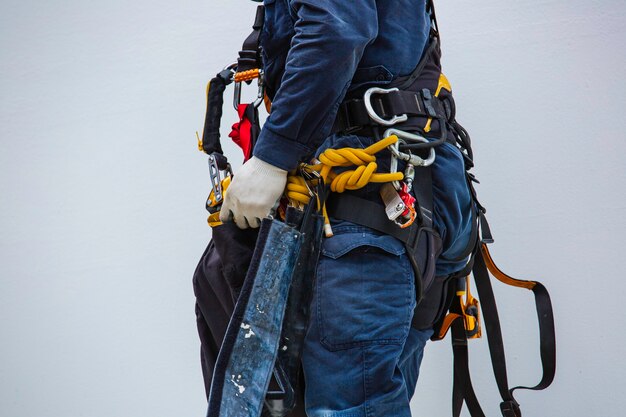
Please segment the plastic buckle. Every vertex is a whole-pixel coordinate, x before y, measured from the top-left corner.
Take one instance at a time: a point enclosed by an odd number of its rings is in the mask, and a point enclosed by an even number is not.
[[[395,88],[385,89],[377,87],[370,87],[364,94],[364,104],[368,113],[369,117],[374,121],[381,125],[386,126],[391,126],[395,124],[400,122],[404,122],[408,120],[407,114],[399,115],[395,115],[389,120],[383,118],[377,114],[373,107],[372,100],[372,95],[375,94],[390,94],[388,93],[399,91],[399,89]]]
[[[422,96],[425,107],[429,114],[432,118],[436,118],[437,117],[437,113],[432,103],[432,99],[433,99],[431,92],[426,88],[425,87],[422,91]]]

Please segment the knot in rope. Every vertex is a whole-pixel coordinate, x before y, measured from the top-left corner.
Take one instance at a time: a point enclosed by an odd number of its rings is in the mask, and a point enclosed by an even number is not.
[[[320,164],[309,165],[305,168],[319,172],[325,183],[330,183],[331,191],[340,193],[349,190],[356,190],[362,188],[371,182],[379,183],[403,180],[403,175],[401,172],[391,173],[376,173],[378,167],[376,160],[375,154],[393,144],[398,140],[397,136],[393,135],[379,141],[364,149],[358,148],[327,149],[318,156]],[[334,172],[332,168],[339,167],[347,167],[356,165],[356,169],[344,171],[339,173]]]
[[[380,151],[397,142],[397,135],[392,135],[379,141],[364,149],[354,148],[327,149],[318,156],[319,163],[311,165],[307,164],[301,165],[301,170],[316,174],[325,184],[330,184],[330,191],[340,193],[349,190],[356,190],[364,187],[370,183],[382,183],[402,180],[404,176],[403,172],[383,173],[377,173],[378,164],[374,155]],[[295,174],[289,175],[286,189],[286,194],[292,205],[301,208],[308,203],[313,195],[310,186],[317,186],[319,180],[307,181],[302,175]],[[326,235],[331,237],[330,225],[324,202],[317,201],[320,205],[325,219]],[[356,168],[337,173],[332,168],[356,166]]]
[[[402,180],[404,176],[402,172],[386,173],[377,173],[378,164],[374,155],[392,144],[396,143],[398,139],[396,135],[392,135],[379,141],[364,149],[356,148],[327,149],[318,156],[319,163],[311,165],[303,165],[302,169],[311,172],[317,172],[324,183],[329,184],[331,191],[340,193],[350,190],[356,190],[364,187],[370,183],[382,183]],[[289,175],[286,191],[288,198],[299,205],[308,203],[311,195],[305,179],[299,175]],[[333,171],[333,168],[345,167],[356,166],[356,168],[337,173]]]

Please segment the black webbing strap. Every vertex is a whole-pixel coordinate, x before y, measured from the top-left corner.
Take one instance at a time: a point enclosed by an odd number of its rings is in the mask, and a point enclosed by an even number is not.
[[[530,289],[534,292],[540,333],[540,353],[542,365],[542,377],[539,383],[533,387],[519,386],[510,389],[508,383],[504,346],[496,302],[492,287],[487,264],[497,278],[501,271],[494,270],[495,266],[484,243],[479,248],[474,259],[473,274],[481,303],[494,375],[502,399],[501,410],[504,417],[522,417],[519,405],[513,395],[514,390],[519,389],[542,390],[549,386],[554,378],[556,367],[556,341],[553,314],[550,298],[546,288],[538,282],[517,280],[511,277],[505,276],[510,282],[505,283]],[[473,417],[485,415],[478,408],[473,411],[470,405],[473,399],[467,397],[468,392],[463,393],[470,413]],[[471,386],[469,379],[469,373],[458,371],[462,378],[459,383],[466,388]],[[467,361],[460,359],[459,366],[467,367]],[[456,369],[456,356],[457,352],[455,349],[455,369]],[[455,370],[455,379],[458,374]],[[470,397],[474,396],[472,391]]]
[[[207,89],[207,105],[202,140],[202,147],[204,152],[210,155],[217,154],[218,162],[224,162],[220,164],[220,169],[225,169],[226,160],[223,156],[223,152],[220,141],[220,130],[221,120],[223,113],[223,98],[226,87],[233,82],[232,76],[235,69],[227,68],[222,71],[211,80]],[[262,67],[262,63],[259,46],[259,41],[264,21],[264,6],[260,5],[257,9],[252,33],[247,37],[243,44],[242,49],[239,53],[239,57],[236,69],[239,72]],[[247,116],[252,123],[254,128],[258,130],[258,114],[254,113],[252,114],[248,113]],[[253,138],[258,137],[258,131],[253,131]],[[250,112],[254,112],[254,107]]]
[[[439,29],[434,6],[433,0],[427,0],[426,7],[426,9],[429,14],[431,22],[431,34],[437,38],[438,39],[440,38],[439,33]]]
[[[326,208],[329,215],[334,218],[344,220],[370,228],[384,234],[392,236],[404,243],[411,246],[416,242],[419,226],[416,222],[408,228],[402,229],[397,225],[388,219],[383,206],[375,202],[348,194],[331,194],[326,203]]]
[[[454,361],[453,376],[452,409],[452,416],[459,417],[464,400],[472,417],[486,417],[478,401],[472,385],[469,369],[468,342],[461,311],[459,318],[455,320],[451,326],[451,335]],[[456,296],[453,305],[460,305],[459,297]]]
[[[247,37],[243,44],[242,49],[239,53],[237,68],[237,72],[241,72],[262,67],[262,58],[261,58],[259,45],[260,41],[260,37],[264,22],[264,6],[258,5],[257,9],[252,33]]]
[[[427,89],[419,91],[410,91],[402,90],[394,91],[384,94],[372,94],[370,101],[372,108],[377,115],[384,119],[390,119],[395,116],[406,115],[411,118],[420,117],[425,119],[432,118],[447,120],[448,116],[446,109],[442,101]],[[345,101],[340,105],[333,128],[333,132],[353,132],[366,127],[379,126],[377,122],[372,119],[366,107],[366,99],[352,99]]]

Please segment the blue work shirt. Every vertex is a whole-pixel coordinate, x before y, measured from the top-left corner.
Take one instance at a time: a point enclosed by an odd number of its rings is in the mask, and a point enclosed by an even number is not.
[[[294,169],[300,161],[307,160],[330,134],[339,106],[348,91],[366,85],[386,85],[399,76],[410,74],[419,61],[428,40],[430,22],[424,0],[265,0],[265,22],[260,41],[262,48],[268,94],[272,100],[272,110],[255,145],[254,155],[268,163],[287,170]]]
[[[294,169],[300,161],[307,161],[322,146],[354,146],[353,142],[365,139],[352,136],[340,137],[330,134],[339,106],[349,92],[366,87],[387,85],[400,76],[409,75],[416,67],[428,42],[430,29],[430,19],[425,0],[265,0],[265,21],[260,40],[263,53],[265,78],[268,95],[272,100],[272,111],[264,125],[254,149],[254,155],[266,162],[286,170]],[[443,253],[437,265],[437,274],[447,274],[462,268],[464,261],[446,261],[459,255],[468,243],[471,227],[471,198],[465,180],[465,173],[461,153],[449,143],[438,148],[437,160],[433,170],[434,222],[443,239]]]

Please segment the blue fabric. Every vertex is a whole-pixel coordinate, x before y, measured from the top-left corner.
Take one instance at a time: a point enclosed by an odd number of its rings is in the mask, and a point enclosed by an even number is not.
[[[335,236],[324,240],[316,277],[310,320],[302,360],[306,383],[305,404],[308,417],[378,417],[383,416],[410,417],[409,401],[414,391],[425,344],[433,330],[419,331],[410,328],[415,302],[414,275],[403,245],[393,237],[377,234],[369,229],[346,222],[334,226]]]
[[[472,221],[471,215],[472,209],[472,198],[466,181],[464,163],[461,153],[457,148],[447,142],[436,148],[436,159],[432,169],[434,211],[433,222],[442,239],[443,251],[437,261],[436,270],[436,276],[445,276],[458,271],[466,265],[467,259],[458,260],[465,250],[471,237]]]
[[[398,76],[410,74],[419,61],[427,42],[430,26],[424,0],[265,0],[265,24],[261,37],[268,93],[273,100],[271,113],[262,130],[254,151],[255,156],[278,167],[289,170],[295,168],[300,161],[308,159],[330,133],[339,105],[348,91],[366,85],[386,85]]]
[[[265,25],[261,36],[267,91],[272,101],[272,110],[255,145],[254,156],[288,171],[309,158],[317,151],[329,147],[367,147],[373,139],[354,136],[329,136],[340,104],[348,93],[369,86],[385,86],[398,77],[410,74],[419,61],[427,43],[430,24],[424,0],[265,0]],[[409,401],[414,391],[425,344],[433,331],[416,331],[410,327],[415,301],[413,271],[402,244],[393,237],[379,235],[369,229],[343,222],[333,226],[335,237],[325,240],[317,272],[310,319],[302,359],[306,382],[306,406],[309,417],[410,417]],[[443,254],[437,265],[437,275],[446,275],[461,268],[465,261],[451,261],[461,253],[469,239],[471,198],[465,179],[461,153],[447,143],[437,148],[437,158],[433,171],[434,223],[443,239]],[[360,191],[366,198],[379,199],[377,187],[372,185]],[[388,167],[388,153],[379,155],[381,172]]]
[[[222,346],[216,366],[221,367],[226,363],[222,384],[214,384],[209,399],[209,415],[222,415],[227,416],[256,417],[260,415],[277,354],[283,319],[293,272],[300,248],[301,234],[293,228],[279,221],[265,219],[259,237],[266,240],[261,252],[255,255],[255,259],[246,283],[250,288],[249,298],[241,295],[234,314],[229,325],[227,339],[232,339],[232,351]],[[254,281],[250,283],[250,277],[254,277]]]
[[[436,148],[436,158],[432,170],[434,212],[433,217],[434,226],[442,238],[443,250],[437,262],[436,269],[436,276],[446,276],[462,269],[466,263],[466,259],[456,260],[465,250],[471,236],[471,209],[472,201],[470,192],[466,182],[464,164],[461,152],[455,147],[447,142]],[[341,148],[345,147],[364,148],[370,146],[375,142],[374,138],[352,135],[332,135],[322,144],[316,153],[317,156],[327,148]],[[359,197],[379,201],[379,184],[371,184],[356,192]],[[386,150],[377,154],[378,171],[383,172],[388,172],[390,165],[390,153]],[[420,168],[416,168],[416,175],[420,175]]]
[[[261,159],[283,169],[294,169],[299,162],[309,159],[329,136],[339,106],[348,91],[371,85],[384,86],[399,76],[409,75],[420,59],[428,40],[430,24],[424,0],[265,0],[265,23],[261,38],[267,86],[273,101],[271,114],[264,125],[253,153]],[[437,160],[433,172],[435,207],[434,222],[443,239],[443,252],[437,267],[437,275],[447,275],[462,268],[465,261],[453,261],[463,250],[468,241],[471,227],[470,211],[471,199],[465,180],[461,153],[449,144],[438,148]],[[373,198],[379,199],[375,191],[370,193]],[[353,141],[352,135],[344,143]],[[328,141],[321,149],[329,146]]]

